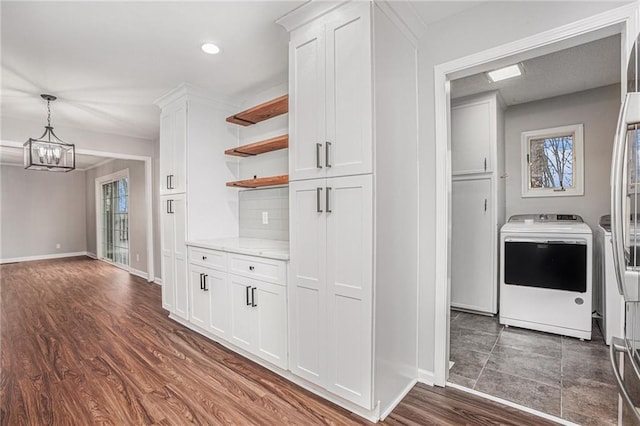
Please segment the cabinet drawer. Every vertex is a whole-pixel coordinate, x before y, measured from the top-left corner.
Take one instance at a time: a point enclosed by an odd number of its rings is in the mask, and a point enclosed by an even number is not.
[[[224,252],[194,247],[190,247],[189,256],[189,262],[200,265],[223,271],[227,271],[227,254]]]
[[[233,254],[229,254],[229,272],[231,273],[266,281],[281,285],[286,285],[286,263],[282,261],[258,257]]]

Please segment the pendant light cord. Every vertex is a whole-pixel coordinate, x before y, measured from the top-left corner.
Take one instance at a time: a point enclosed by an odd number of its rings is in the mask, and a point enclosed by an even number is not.
[[[48,127],[51,127],[51,115],[50,100],[47,100],[47,105],[48,115],[47,117]]]

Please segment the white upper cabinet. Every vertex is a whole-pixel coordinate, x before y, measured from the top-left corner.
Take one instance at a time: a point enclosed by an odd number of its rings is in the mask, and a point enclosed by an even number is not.
[[[492,172],[493,168],[496,133],[495,96],[451,107],[451,147],[452,175]]]
[[[186,158],[187,126],[187,101],[177,103],[168,108],[164,109],[161,116],[160,127],[160,195],[180,193],[186,192]]]
[[[343,7],[292,32],[290,46],[290,112],[289,181],[315,178],[372,173],[372,114],[371,7],[368,2],[357,2]]]

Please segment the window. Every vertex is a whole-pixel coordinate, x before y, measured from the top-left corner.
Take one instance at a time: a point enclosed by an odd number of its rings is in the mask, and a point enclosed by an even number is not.
[[[583,183],[583,124],[523,132],[521,137],[522,147],[522,197],[575,196],[584,194]]]

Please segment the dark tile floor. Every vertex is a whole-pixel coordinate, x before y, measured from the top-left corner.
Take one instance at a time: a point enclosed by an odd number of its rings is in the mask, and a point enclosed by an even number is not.
[[[454,363],[450,371],[450,382],[517,403],[580,424],[617,425],[617,388],[609,361],[608,350],[600,331],[594,321],[592,341],[588,341],[535,331],[499,325],[498,318],[452,311],[450,332],[451,336],[450,360]]]

